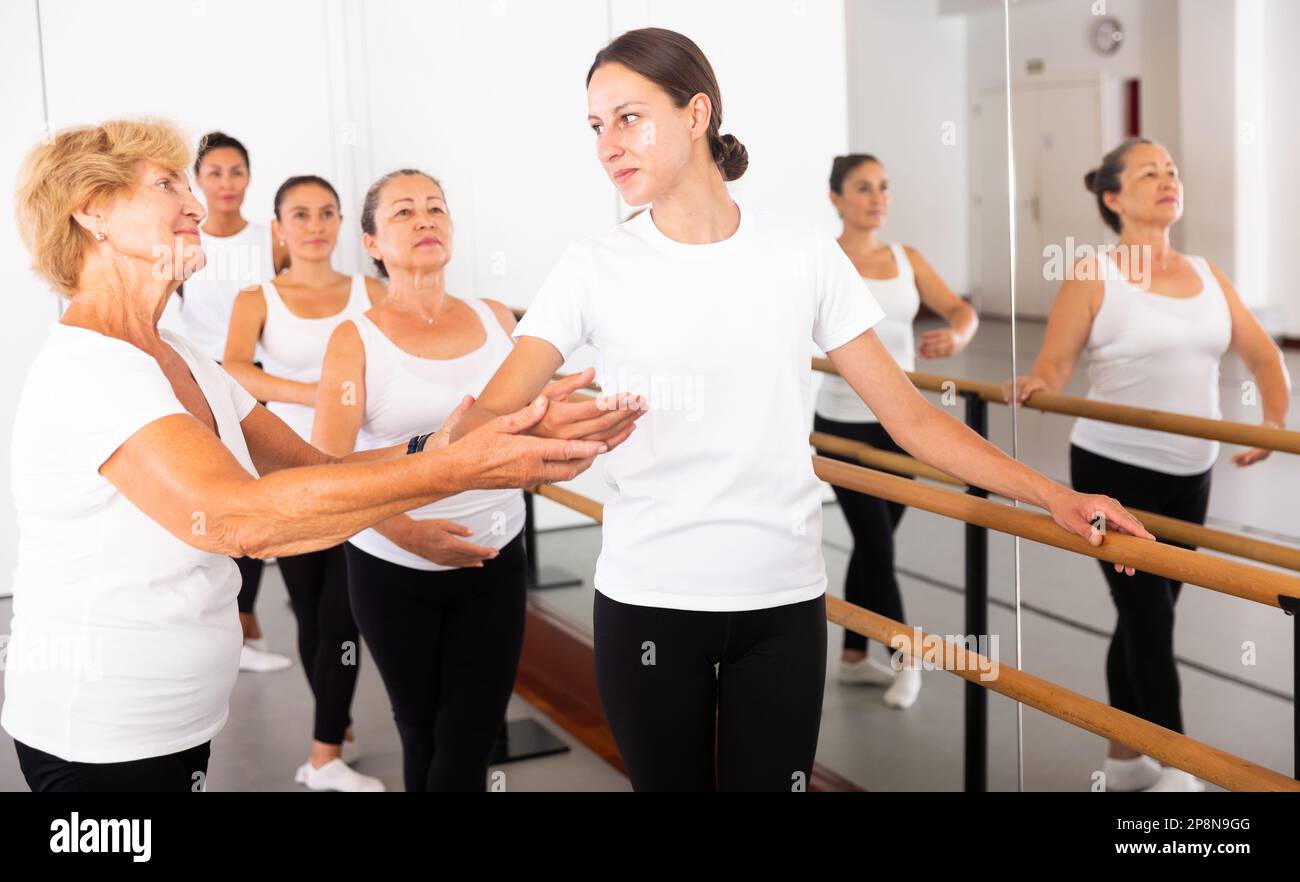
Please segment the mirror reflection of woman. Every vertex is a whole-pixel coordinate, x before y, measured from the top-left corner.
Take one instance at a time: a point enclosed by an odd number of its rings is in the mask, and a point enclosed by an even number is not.
[[[331,264],[342,220],[337,192],[326,180],[315,176],[298,176],[286,180],[276,192],[272,235],[286,246],[291,259],[289,267],[274,279],[240,292],[235,300],[223,362],[227,371],[307,442],[311,442],[316,389],[329,336],[338,323],[360,315],[385,296],[382,283],[360,274],[350,276],[336,272]],[[297,620],[299,654],[315,703],[313,736],[308,761],[299,767],[294,779],[313,790],[376,791],[385,789],[381,780],[355,772],[347,763],[358,758],[349,711],[359,671],[359,653],[347,654],[346,646],[358,647],[359,636],[349,603],[342,543],[322,550],[276,558]],[[254,361],[259,348],[263,361]]]
[[[1263,425],[1284,429],[1291,388],[1281,351],[1252,315],[1223,271],[1203,257],[1180,253],[1170,245],[1170,231],[1182,216],[1184,189],[1174,159],[1164,147],[1145,139],[1129,139],[1110,152],[1084,179],[1106,224],[1120,237],[1115,260],[1106,255],[1081,261],[1055,295],[1042,347],[1030,374],[1014,379],[1018,404],[1037,391],[1063,392],[1083,351],[1088,353],[1089,399],[1219,419],[1219,361],[1228,350],[1239,356],[1258,384]],[[1094,420],[1078,419],[1071,434],[1070,461],[1072,484],[1080,492],[1119,493],[1136,508],[1200,524],[1204,523],[1219,442]],[[1110,704],[1178,733],[1184,732],[1174,640],[1174,610],[1183,583],[1147,572],[1121,580],[1102,564],[1118,617],[1105,663]],[[1104,767],[1107,790],[1198,791],[1205,785],[1187,772],[1162,765],[1122,744],[1111,742]],[[1232,462],[1241,468],[1264,460],[1270,451],[1250,448],[1232,455]],[[1011,400],[1012,381],[1003,384],[1004,399]]]
[[[868,153],[835,157],[830,174],[830,198],[844,224],[838,241],[886,315],[874,330],[891,356],[906,371],[915,370],[915,357],[948,358],[962,351],[973,337],[979,323],[974,309],[955,295],[915,247],[881,241],[880,232],[888,217],[890,202],[889,182],[882,162]],[[902,504],[837,487],[833,488],[853,541],[845,584],[845,600],[900,622],[905,621],[901,594],[894,566],[894,534],[906,509]],[[825,374],[817,400],[813,430],[866,443],[882,450],[906,455],[851,386],[837,375]],[[913,706],[919,695],[922,675],[918,666],[904,664],[899,670],[869,657],[867,638],[845,629],[839,674],[840,682],[884,686],[883,703],[900,710]],[[947,326],[923,331],[918,345],[912,328],[922,303],[945,320]],[[832,458],[844,458],[821,451]]]

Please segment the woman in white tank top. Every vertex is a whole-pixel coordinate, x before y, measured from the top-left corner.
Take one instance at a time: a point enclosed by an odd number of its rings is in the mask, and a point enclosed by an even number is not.
[[[1145,139],[1130,139],[1112,151],[1084,180],[1108,226],[1120,236],[1115,253],[1081,261],[1062,285],[1051,309],[1043,346],[1030,375],[1015,379],[1015,403],[1024,403],[1035,391],[1063,392],[1083,350],[1089,355],[1089,399],[1219,419],[1219,359],[1230,349],[1242,358],[1257,382],[1264,426],[1284,427],[1290,388],[1281,352],[1245,306],[1224,273],[1202,257],[1181,254],[1170,246],[1170,230],[1182,215],[1183,189],[1174,160],[1164,148]],[[1071,481],[1079,492],[1123,493],[1127,504],[1159,514],[1203,524],[1208,506],[1211,471],[1220,450],[1217,442],[1080,418],[1071,433]],[[1106,664],[1110,704],[1175,731],[1183,732],[1173,634],[1174,606],[1182,584],[1145,572],[1125,581],[1103,564],[1118,617]],[[1200,790],[1204,786],[1196,779],[1112,741],[1105,767],[1108,790]],[[1238,467],[1261,461],[1269,452],[1253,448],[1232,455]],[[1010,400],[1013,383],[1006,381],[1003,396]]]
[[[416,509],[355,535],[345,544],[352,608],[388,691],[403,747],[405,785],[408,791],[485,789],[487,762],[502,726],[522,646],[527,581],[522,536],[525,508],[520,490],[466,492]],[[364,314],[340,324],[330,340],[318,391],[314,446],[340,456],[385,437],[399,444],[443,423],[470,395],[476,396],[512,349],[513,313],[500,303],[447,293],[444,272],[451,255],[453,227],[441,185],[425,173],[405,170],[382,177],[366,194],[362,215],[365,247],[389,282],[389,297]]]
[[[276,238],[286,243],[293,262],[277,278],[240,292],[234,305],[223,361],[224,368],[306,441],[311,441],[317,383],[330,334],[342,322],[359,316],[385,296],[382,284],[359,274],[349,277],[333,270],[331,260],[341,223],[338,195],[328,182],[316,176],[289,177],[276,193],[273,227]],[[277,562],[297,618],[299,654],[315,701],[315,722],[309,760],[298,769],[295,779],[311,788],[348,791],[383,790],[382,781],[355,772],[344,762],[344,744],[354,745],[349,712],[359,667],[355,652],[351,657],[339,647],[358,646],[359,634],[349,606],[343,548],[338,545],[306,554],[280,557]],[[260,367],[253,359],[258,347],[263,352]]]
[[[973,337],[979,321],[973,309],[953,293],[919,253],[909,246],[882,243],[878,237],[889,212],[889,183],[882,163],[870,154],[853,154],[834,158],[830,178],[830,197],[845,226],[838,240],[886,315],[873,329],[891,356],[905,371],[914,371],[917,348],[912,327],[922,302],[945,319],[949,327],[924,331],[918,348],[924,358],[947,358],[963,350]],[[905,621],[902,600],[894,566],[894,535],[906,506],[836,487],[832,488],[854,539],[845,584],[845,600],[899,621]],[[892,452],[903,453],[854,389],[839,376],[825,374],[816,401],[814,431],[852,439]],[[912,706],[919,694],[920,670],[909,666],[897,672],[869,657],[867,638],[845,629],[839,673],[840,682],[889,686],[882,697],[887,706],[902,709]],[[835,454],[819,451],[824,456],[843,459]]]

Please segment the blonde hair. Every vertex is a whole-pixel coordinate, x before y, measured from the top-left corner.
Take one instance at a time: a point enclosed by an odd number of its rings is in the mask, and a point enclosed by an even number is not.
[[[117,119],[99,125],[64,129],[34,148],[26,158],[19,173],[15,207],[18,228],[32,260],[32,269],[62,294],[69,297],[75,291],[93,235],[78,224],[73,214],[85,206],[105,204],[136,184],[138,161],[147,161],[184,175],[193,153],[181,131],[168,121],[145,119],[137,120]]]

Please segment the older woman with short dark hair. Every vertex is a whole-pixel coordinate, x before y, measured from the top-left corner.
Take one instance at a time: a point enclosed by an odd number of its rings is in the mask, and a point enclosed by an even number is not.
[[[62,132],[32,151],[22,171],[16,200],[19,224],[36,271],[71,302],[31,365],[15,418],[12,481],[20,532],[2,725],[14,739],[24,776],[33,790],[203,790],[210,742],[226,721],[242,640],[236,605],[240,579],[231,557],[291,555],[326,548],[396,514],[469,489],[514,488],[573,478],[630,434],[636,414],[606,401],[564,401],[591,373],[554,384],[532,404],[448,444],[449,429],[473,399],[466,398],[442,429],[389,448],[332,457],[312,447],[181,336],[156,327],[164,305],[181,281],[203,264],[198,228],[204,214],[184,175],[191,158],[185,137],[164,122],[116,121]]]

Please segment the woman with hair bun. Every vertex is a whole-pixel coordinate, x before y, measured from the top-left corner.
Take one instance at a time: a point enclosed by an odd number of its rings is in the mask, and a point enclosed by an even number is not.
[[[878,235],[888,216],[890,198],[889,183],[882,162],[871,154],[851,154],[834,158],[829,181],[831,200],[844,224],[838,241],[886,314],[874,330],[888,351],[905,371],[914,370],[917,353],[926,358],[946,358],[961,352],[973,337],[979,322],[975,310],[955,295],[915,247],[881,242]],[[845,582],[845,600],[900,622],[905,621],[901,594],[894,568],[894,534],[906,509],[905,505],[837,487],[834,491],[852,535],[853,544]],[[893,453],[903,453],[851,386],[837,375],[824,375],[816,403],[814,431],[853,439]],[[845,683],[887,686],[882,701],[897,710],[912,707],[920,693],[920,666],[905,664],[896,671],[869,657],[867,638],[845,629],[838,680]],[[913,325],[922,301],[947,321],[948,326],[924,331],[918,345],[914,338]]]
[[[1136,137],[1117,146],[1083,179],[1107,225],[1120,236],[1115,260],[1106,254],[1081,261],[1059,290],[1052,307],[1042,349],[1029,375],[1016,378],[1013,392],[1018,405],[1039,389],[1059,393],[1068,385],[1081,351],[1088,353],[1089,399],[1219,419],[1219,361],[1229,349],[1239,356],[1258,382],[1264,425],[1283,429],[1289,401],[1289,380],[1280,350],[1243,303],[1225,274],[1203,257],[1181,254],[1170,245],[1170,230],[1183,214],[1183,185],[1173,159],[1164,146]],[[1088,419],[1078,419],[1071,434],[1070,461],[1072,484],[1079,492],[1122,492],[1136,508],[1200,524],[1205,520],[1219,442]],[[1111,705],[1176,732],[1183,732],[1178,671],[1174,648],[1174,607],[1183,583],[1143,571],[1124,581],[1102,565],[1118,615],[1105,666]],[[1187,772],[1161,764],[1113,741],[1103,767],[1108,790],[1198,791],[1204,784]],[[1252,448],[1231,456],[1239,468],[1264,460],[1270,451]],[[1004,399],[1011,401],[1012,380],[1003,384]]]
[[[594,576],[594,648],[597,684],[606,715],[635,790],[805,790],[813,772],[826,669],[826,574],[821,552],[821,486],[812,469],[806,424],[813,340],[903,447],[924,461],[991,490],[1048,507],[1062,526],[1089,536],[1091,512],[1103,509],[1113,524],[1149,536],[1114,500],[1077,494],[1019,464],[922,398],[871,330],[883,314],[842,249],[807,223],[735,203],[725,184],[744,174],[750,162],[743,143],[722,131],[722,100],[713,69],[697,45],[679,33],[653,27],[624,33],[598,53],[587,74],[588,119],[598,160],[627,203],[649,209],[600,236],[570,244],[513,333],[518,343],[454,431],[466,431],[536,394],[576,348],[589,342],[601,353],[598,380],[606,394],[639,395],[648,408],[630,439],[608,460],[605,478],[615,492],[604,508],[603,545]]]

